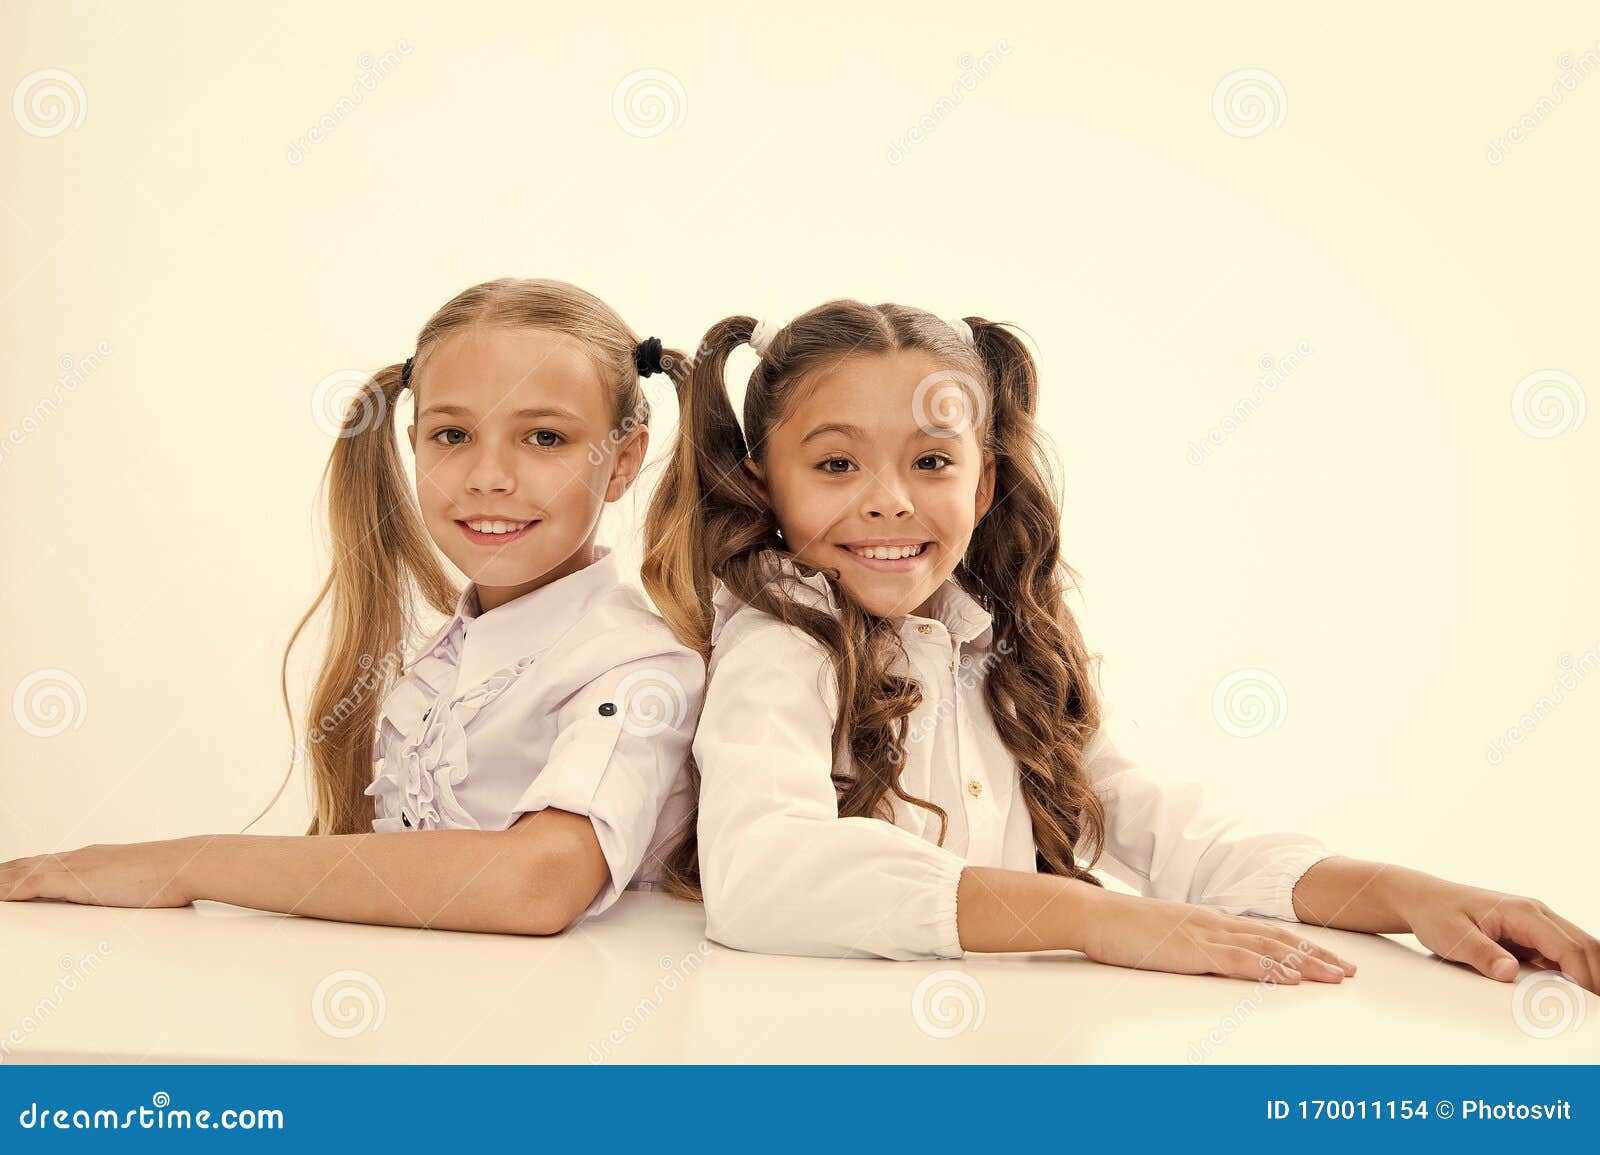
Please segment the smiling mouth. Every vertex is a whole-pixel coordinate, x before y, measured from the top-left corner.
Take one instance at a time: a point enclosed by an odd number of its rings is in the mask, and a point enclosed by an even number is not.
[[[921,559],[929,554],[934,543],[929,540],[918,543],[857,544],[842,544],[835,546],[852,559],[870,569],[879,571],[898,572],[908,571],[918,564]]]
[[[517,539],[539,523],[537,519],[522,521],[512,521],[497,519],[476,519],[455,521],[469,541],[480,544],[503,544]]]

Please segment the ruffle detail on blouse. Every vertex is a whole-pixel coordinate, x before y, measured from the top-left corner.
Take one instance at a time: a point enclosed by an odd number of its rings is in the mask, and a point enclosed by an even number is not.
[[[450,699],[437,688],[447,684],[459,658],[459,630],[454,630],[422,656],[385,698],[380,709],[381,722],[372,782],[363,793],[376,799],[375,833],[414,829],[480,829],[480,824],[458,800],[456,791],[468,777],[467,730],[475,717],[505,692],[535,661],[538,654],[527,655]],[[381,725],[393,726],[399,737],[386,740]]]

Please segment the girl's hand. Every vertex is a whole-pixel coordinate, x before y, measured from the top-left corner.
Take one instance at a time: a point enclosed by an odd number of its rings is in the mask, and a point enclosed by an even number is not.
[[[189,905],[193,897],[183,887],[184,868],[196,852],[189,838],[132,844],[94,845],[58,854],[47,854],[0,863],[0,901],[47,899],[110,907],[177,907]]]
[[[1515,980],[1519,972],[1518,959],[1542,969],[1557,969],[1591,992],[1600,993],[1600,942],[1537,900],[1473,887],[1429,876],[1404,890],[1398,905],[1402,917],[1422,944],[1441,957],[1466,963],[1487,977],[1506,982]]]
[[[1296,984],[1304,977],[1317,981],[1337,983],[1356,972],[1356,965],[1309,941],[1287,925],[1277,921],[1256,921],[1227,914],[1202,906],[1097,890],[1093,901],[1087,905],[1090,928],[1085,937],[1084,953],[1095,961],[1121,966],[1188,974],[1211,974]]]

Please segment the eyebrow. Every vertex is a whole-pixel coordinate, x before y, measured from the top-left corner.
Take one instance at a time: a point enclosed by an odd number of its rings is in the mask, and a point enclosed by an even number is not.
[[[831,432],[839,433],[845,436],[865,440],[866,436],[862,429],[856,426],[842,423],[826,423],[816,427],[801,440],[802,445],[818,437]]]
[[[543,406],[519,409],[509,414],[512,419],[526,419],[546,417],[561,417],[576,421],[582,420],[579,415],[565,408],[554,406]],[[469,408],[453,405],[431,405],[420,414],[418,419],[436,414],[469,418],[475,416]]]

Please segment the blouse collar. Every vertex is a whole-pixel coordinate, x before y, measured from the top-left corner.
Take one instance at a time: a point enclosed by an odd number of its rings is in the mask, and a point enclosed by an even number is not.
[[[929,616],[907,615],[901,621],[902,634],[922,623],[936,621],[942,624],[956,643],[977,646],[987,645],[992,632],[992,616],[952,575],[936,590],[929,603]],[[832,585],[822,573],[802,574],[791,554],[769,548],[759,555],[759,564],[769,583],[782,575],[788,592],[798,601],[833,614],[838,614],[838,601]],[[731,589],[719,582],[713,596],[713,622],[711,642],[714,646],[723,627],[743,603]]]
[[[583,568],[487,611],[480,610],[477,583],[469,583],[459,597],[453,617],[440,631],[428,651],[434,652],[454,639],[458,641],[460,669],[456,685],[468,687],[524,657],[546,651],[579,621],[594,598],[620,583],[619,567],[611,547],[595,546],[595,560]]]

